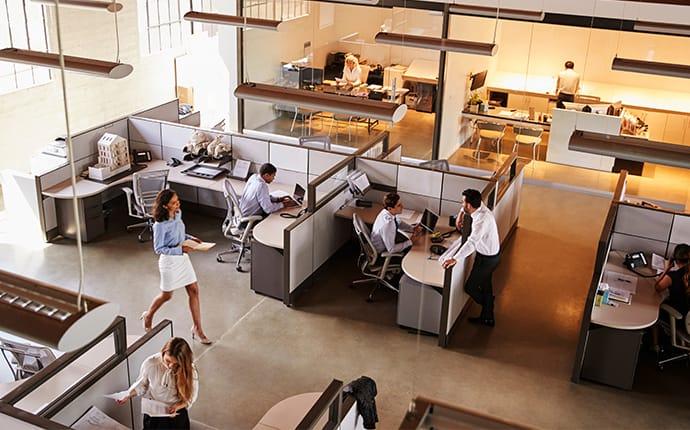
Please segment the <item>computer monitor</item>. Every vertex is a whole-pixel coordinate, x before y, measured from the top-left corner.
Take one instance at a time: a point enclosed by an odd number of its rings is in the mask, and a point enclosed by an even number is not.
[[[371,187],[371,185],[365,172],[356,170],[348,174],[347,180],[349,188],[353,195],[362,197],[368,192]]]
[[[425,229],[429,231],[429,232],[433,232],[435,228],[438,221],[438,217],[435,213],[428,209],[426,209],[423,213],[419,224]]]
[[[293,196],[294,199],[301,204],[304,202],[304,198],[306,193],[306,191],[303,187],[296,183],[294,191]]]
[[[323,69],[307,67],[300,69],[299,74],[300,87],[302,88],[307,87],[313,85],[323,85]]]
[[[471,76],[471,85],[470,90],[473,91],[483,87],[485,84],[487,74],[488,70],[485,70]]]

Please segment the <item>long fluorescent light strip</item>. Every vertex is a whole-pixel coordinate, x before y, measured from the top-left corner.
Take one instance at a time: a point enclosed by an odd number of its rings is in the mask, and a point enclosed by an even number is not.
[[[651,22],[639,21],[634,23],[634,31],[663,34],[669,35],[690,36],[690,26],[687,25],[659,23]]]
[[[272,85],[248,82],[241,84],[235,89],[234,94],[237,98],[272,103],[286,104],[291,105],[347,115],[353,115],[396,123],[403,119],[407,111],[407,105],[381,101],[377,101],[359,97],[331,94],[301,89],[283,87]]]
[[[493,43],[489,43],[438,38],[432,37],[395,33],[379,32],[375,37],[375,41],[379,43],[409,47],[413,47],[437,50],[479,55],[493,56],[497,50],[497,45]]]
[[[657,62],[624,58],[614,57],[612,64],[612,70],[648,74],[667,76],[672,77],[690,79],[690,65]]]
[[[133,71],[133,67],[128,64],[111,62],[82,57],[68,56],[64,56],[65,70],[114,79],[118,79],[126,77]],[[0,49],[0,61],[5,61],[60,69],[59,54],[27,50],[15,48]]]
[[[531,21],[543,21],[545,16],[545,11],[534,11],[514,9],[507,9],[501,8],[498,11],[498,18]],[[497,14],[497,8],[488,7],[465,5],[451,5],[449,11],[452,14],[456,14],[476,16],[492,18],[496,18]]]
[[[214,24],[227,25],[277,31],[282,21],[255,18],[221,14],[194,11],[190,11],[184,15],[184,19],[188,21],[199,22]]]
[[[100,9],[115,13],[120,11],[124,7],[121,3],[105,1],[91,0],[60,0],[59,2],[60,6],[64,6],[69,7],[85,9]],[[56,6],[55,0],[33,0],[31,2],[43,4],[49,6]]]

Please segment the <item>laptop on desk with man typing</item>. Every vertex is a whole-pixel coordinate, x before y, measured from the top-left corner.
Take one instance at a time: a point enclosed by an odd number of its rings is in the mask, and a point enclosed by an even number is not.
[[[276,202],[281,201],[287,197],[289,203],[288,207],[295,207],[302,206],[304,202],[306,191],[303,187],[298,184],[296,184],[292,195],[289,195],[286,191],[278,190],[270,192],[271,201]]]

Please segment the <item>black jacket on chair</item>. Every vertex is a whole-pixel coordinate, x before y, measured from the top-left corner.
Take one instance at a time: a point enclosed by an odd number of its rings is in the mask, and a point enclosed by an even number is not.
[[[366,376],[363,376],[351,382],[345,390],[352,393],[356,400],[358,413],[362,416],[364,429],[375,429],[378,418],[376,408],[375,397],[377,394],[377,388],[374,380]]]

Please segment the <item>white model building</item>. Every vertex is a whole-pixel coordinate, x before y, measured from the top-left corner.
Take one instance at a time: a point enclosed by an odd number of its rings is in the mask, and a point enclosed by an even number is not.
[[[102,180],[126,170],[130,168],[130,158],[127,140],[120,136],[110,133],[104,133],[97,143],[98,157],[98,165],[89,168],[89,176],[92,178]]]

